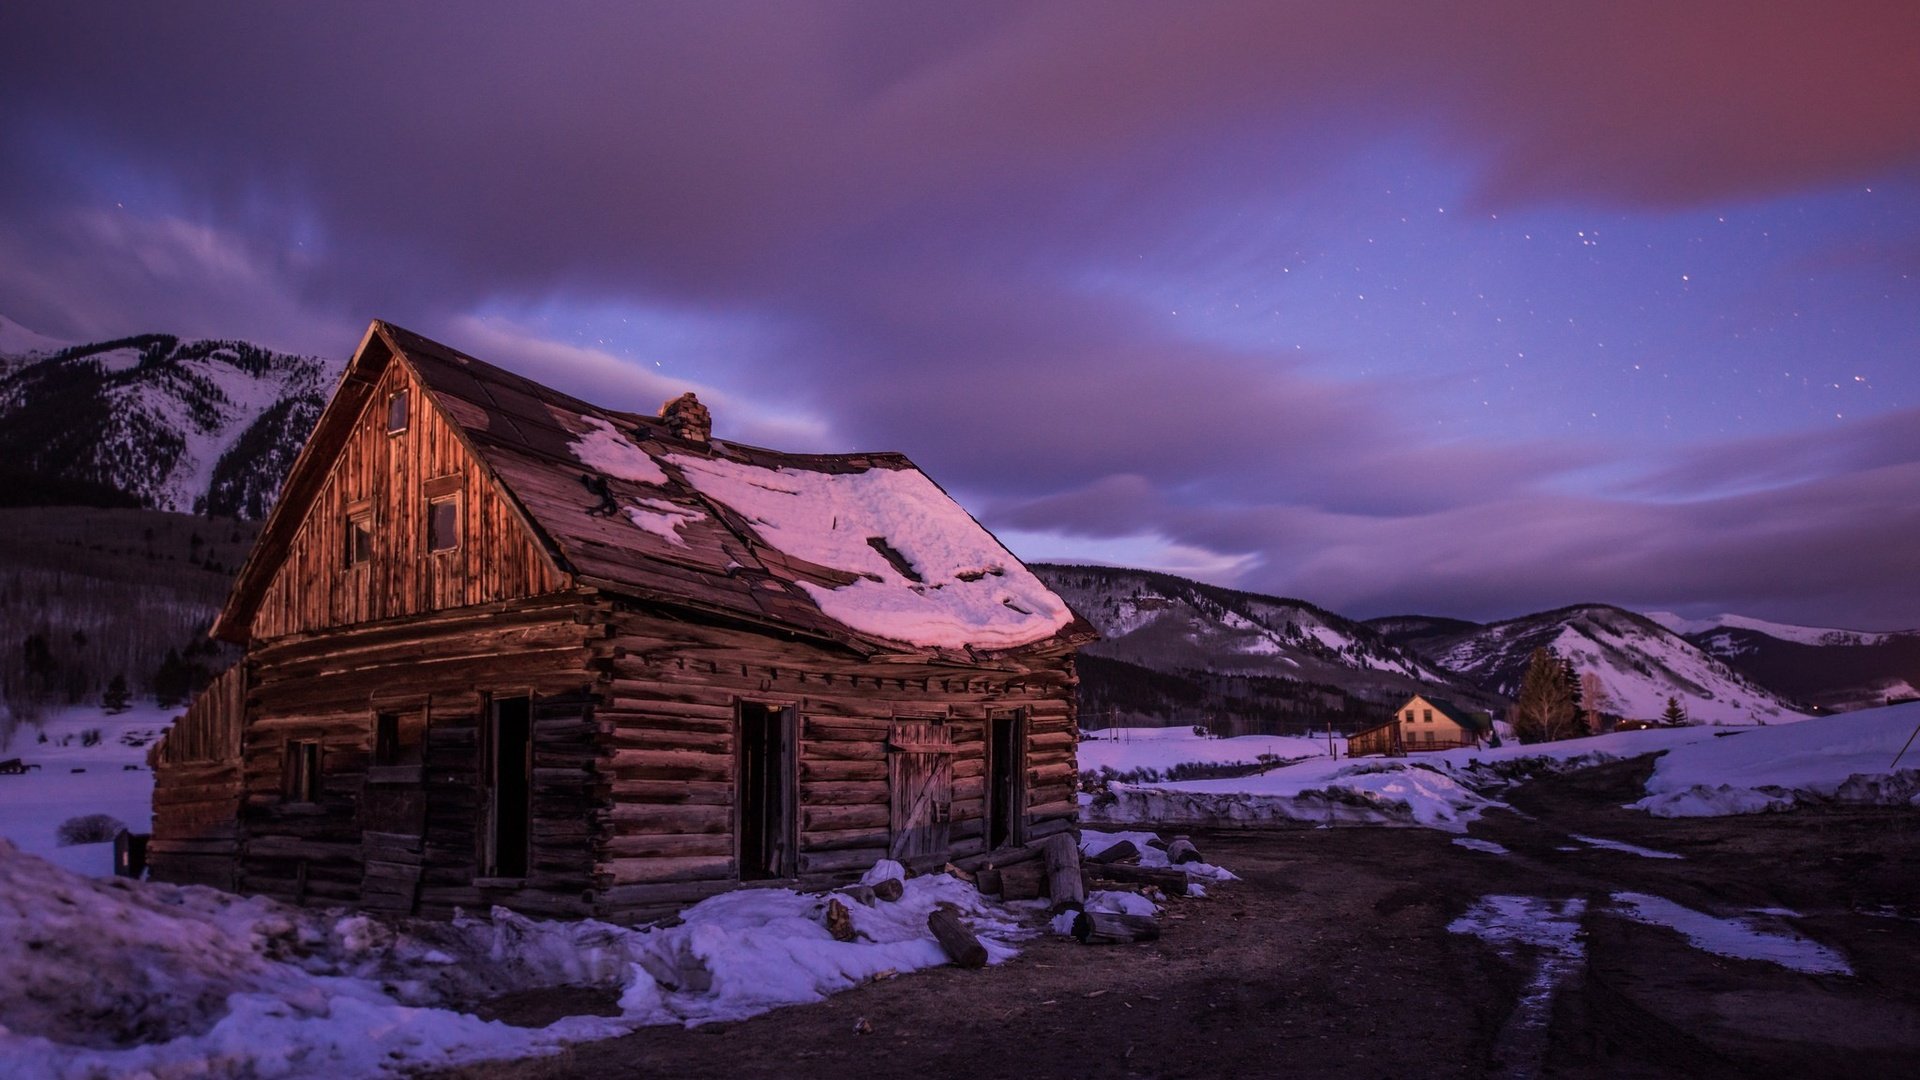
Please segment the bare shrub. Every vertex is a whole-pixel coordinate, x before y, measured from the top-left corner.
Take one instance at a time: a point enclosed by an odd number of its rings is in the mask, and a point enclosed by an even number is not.
[[[58,827],[57,834],[58,846],[66,846],[110,842],[127,827],[122,822],[108,814],[97,813],[69,818]]]

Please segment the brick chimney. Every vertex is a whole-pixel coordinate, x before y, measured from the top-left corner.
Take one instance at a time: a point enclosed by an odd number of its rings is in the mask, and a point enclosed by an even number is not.
[[[664,404],[660,409],[659,416],[674,436],[690,442],[706,443],[710,440],[712,423],[710,411],[699,402],[695,394],[688,392]]]

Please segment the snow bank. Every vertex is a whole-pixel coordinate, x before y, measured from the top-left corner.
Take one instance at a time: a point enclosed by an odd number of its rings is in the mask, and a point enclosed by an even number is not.
[[[748,521],[764,542],[793,557],[861,576],[839,588],[802,583],[824,613],[859,632],[924,646],[1010,648],[1047,638],[1072,621],[1069,608],[923,473],[913,469],[871,468],[849,474],[766,468],[733,461],[674,455],[668,458],[701,493],[730,507]]]
[[[1316,759],[1255,776],[1224,780],[1183,782],[1151,785],[1112,784],[1106,798],[1096,798],[1082,809],[1082,820],[1115,823],[1153,822],[1197,825],[1264,824],[1292,821],[1334,824],[1415,825],[1461,832],[1488,807],[1500,805],[1439,768],[1400,759]]]
[[[814,1001],[870,979],[948,962],[925,923],[937,904],[954,903],[981,936],[993,963],[1008,959],[1022,930],[1011,915],[953,877],[912,878],[899,902],[871,907],[846,902],[857,939],[840,943],[822,925],[826,898],[777,889],[741,890],[688,908],[672,928],[634,930],[591,921],[543,922],[496,910],[488,919],[403,923],[398,932],[363,915],[295,908],[210,890],[76,876],[0,843],[0,1054],[10,1077],[259,1077],[384,1074],[471,1061],[552,1052],[568,1042],[614,1036],[642,1025],[740,1019],[780,1006]],[[583,983],[619,991],[620,1016],[573,1016],[533,1030],[484,1021],[449,1006],[510,991]]]
[[[1622,732],[1550,743],[1416,753],[1402,758],[1333,758],[1322,755],[1251,776],[1216,780],[1110,785],[1108,793],[1083,802],[1082,821],[1113,824],[1154,823],[1201,825],[1301,822],[1338,825],[1423,826],[1459,833],[1488,808],[1503,806],[1497,794],[1513,780],[1695,746],[1714,747],[1727,729],[1696,727]],[[1179,756],[1150,749],[1136,753],[1147,759]],[[1192,744],[1231,743],[1241,740],[1192,740]],[[1794,727],[1766,728],[1768,734],[1792,732]],[[1761,733],[1754,729],[1742,729],[1737,739]],[[1167,744],[1183,748],[1190,744],[1168,737]]]
[[[1892,762],[1920,723],[1920,702],[1811,719],[1793,725],[1761,728],[1673,747],[1661,758],[1647,784],[1648,796],[1630,805],[1660,817],[1720,816],[1786,810],[1806,802],[1920,806],[1920,743],[1909,749],[1899,771],[1891,771]]]

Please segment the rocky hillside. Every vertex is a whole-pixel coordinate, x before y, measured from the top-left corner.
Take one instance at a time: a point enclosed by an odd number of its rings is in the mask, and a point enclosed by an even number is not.
[[[1038,564],[1033,570],[1102,633],[1102,640],[1082,652],[1083,721],[1086,725],[1200,723],[1237,734],[1322,729],[1329,720],[1348,729],[1384,719],[1394,706],[1416,691],[1452,696],[1473,707],[1493,707],[1498,702],[1361,624],[1302,601],[1231,590],[1160,573],[1108,567]]]
[[[1717,724],[1771,723],[1801,719],[1805,713],[1775,693],[1647,617],[1609,605],[1580,605],[1483,625],[1466,624],[1437,632],[1432,625],[1404,620],[1376,620],[1376,626],[1435,665],[1473,681],[1481,689],[1510,697],[1516,693],[1533,650],[1550,647],[1582,673],[1597,674],[1612,705],[1606,711],[1631,719],[1658,719],[1669,696],[1677,698],[1694,722]]]
[[[62,347],[8,322],[0,330],[0,504],[78,503],[261,518],[269,508],[280,483],[320,411],[335,375],[330,365],[317,358],[278,353],[239,341],[187,341],[159,334]]]
[[[1822,709],[1841,711],[1920,699],[1920,631],[1868,632],[1775,623],[1731,614],[1704,619],[1686,619],[1668,612],[1649,612],[1648,617],[1778,694]]]

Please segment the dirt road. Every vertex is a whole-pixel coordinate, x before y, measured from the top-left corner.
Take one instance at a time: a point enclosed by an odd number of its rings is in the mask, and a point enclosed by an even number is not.
[[[1494,812],[1470,834],[1509,853],[1467,849],[1435,830],[1364,828],[1218,832],[1195,836],[1207,856],[1246,879],[1204,900],[1174,901],[1158,944],[1092,949],[1054,938],[1030,941],[1017,961],[986,971],[934,970],[856,989],[823,1003],[695,1030],[653,1028],[554,1058],[475,1069],[458,1076],[741,1077],[1381,1077],[1514,1075],[1687,1077],[1920,1075],[1920,812],[1818,811],[1745,818],[1663,822],[1621,810],[1648,766],[1628,762],[1510,791],[1517,813]],[[1763,960],[1727,958],[1691,945],[1680,932],[1617,915],[1620,894],[1637,894],[1805,935],[1850,965],[1853,974],[1806,974]],[[1497,946],[1448,926],[1490,895],[1584,902],[1578,959],[1543,968],[1539,949]],[[566,1003],[507,1002],[502,1015],[527,1023]],[[1575,837],[1621,842],[1680,859],[1599,847]]]

